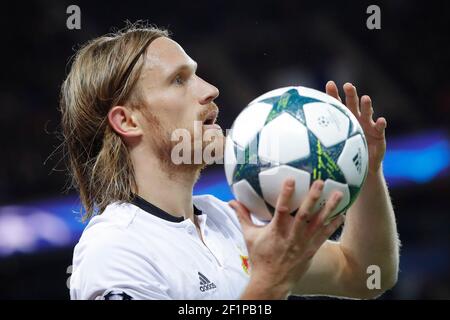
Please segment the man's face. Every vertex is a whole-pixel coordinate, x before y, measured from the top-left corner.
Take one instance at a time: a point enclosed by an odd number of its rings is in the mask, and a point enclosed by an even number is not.
[[[150,143],[153,149],[161,160],[167,162],[172,148],[177,142],[171,141],[172,132],[178,129],[185,129],[191,136],[193,142],[195,122],[197,126],[196,131],[221,128],[214,124],[219,109],[213,101],[219,94],[218,89],[196,75],[197,64],[189,57],[178,43],[166,37],[162,37],[152,41],[147,50],[145,64],[139,83],[139,89],[146,104],[146,110],[153,116],[145,122],[147,128],[144,128],[144,141]],[[223,135],[213,142],[223,144]]]

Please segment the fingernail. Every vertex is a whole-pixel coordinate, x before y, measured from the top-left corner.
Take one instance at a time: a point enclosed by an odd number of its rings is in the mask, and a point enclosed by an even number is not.
[[[317,181],[315,185],[315,188],[320,191],[323,189],[324,185],[321,181]]]

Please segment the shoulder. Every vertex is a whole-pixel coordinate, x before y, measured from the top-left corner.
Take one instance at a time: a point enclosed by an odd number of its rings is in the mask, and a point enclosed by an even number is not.
[[[101,262],[104,257],[107,260],[111,260],[111,252],[131,255],[144,250],[146,246],[142,244],[139,235],[143,232],[142,225],[139,221],[139,209],[134,205],[127,203],[113,203],[107,207],[101,215],[96,216],[90,220],[83,232],[81,237],[75,248],[74,258],[92,259]]]
[[[130,204],[115,204],[109,206],[102,214],[93,218],[88,224],[74,250],[70,292],[73,299],[91,299],[104,294],[106,289],[122,289],[121,284],[126,283],[128,289],[127,294],[131,294],[134,298],[141,297],[146,288],[141,285],[148,282],[145,278],[156,279],[160,273],[155,269],[151,260],[151,254],[140,240],[139,233],[135,230],[138,226],[134,221],[136,217],[136,209]],[[163,282],[155,281],[153,287],[158,288],[161,292],[165,290]]]
[[[132,235],[129,229],[131,227],[136,215],[136,211],[134,207],[128,204],[112,203],[114,204],[109,205],[101,215],[96,216],[91,219],[84,230],[78,243],[74,251],[83,251],[86,253],[90,253],[99,249],[104,249],[105,246],[109,248],[116,244],[127,245]]]

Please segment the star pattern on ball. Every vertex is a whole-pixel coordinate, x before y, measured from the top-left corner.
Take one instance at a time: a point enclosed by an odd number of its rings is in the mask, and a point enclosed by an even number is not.
[[[318,179],[326,180],[328,178],[345,183],[345,177],[333,159],[336,155],[340,154],[345,144],[345,141],[330,147],[325,147],[313,133],[308,128],[308,138],[310,143],[310,147],[316,149],[316,155],[286,163],[286,165],[313,173],[311,177],[311,184]],[[234,147],[238,160],[233,176],[233,183],[245,179],[259,196],[264,199],[260,185],[259,176],[260,172],[281,164],[271,162],[270,160],[259,157],[258,153],[260,132],[258,132],[252,140],[243,148],[236,145]],[[273,105],[265,121],[265,126],[283,113],[288,113],[296,119],[307,128],[303,107],[307,104],[312,103],[323,103],[323,101],[312,97],[301,96],[297,89],[289,89],[281,95],[275,96],[261,100],[260,102]],[[274,212],[274,208],[265,201],[267,207],[269,211]]]
[[[278,116],[285,112],[290,114],[298,120],[304,125],[306,125],[304,120],[305,118],[303,108],[305,104],[316,102],[324,102],[315,98],[302,96],[299,94],[297,89],[290,89],[281,95],[276,97],[273,97],[261,100],[262,103],[272,104],[272,108],[266,119],[266,124],[273,120]]]

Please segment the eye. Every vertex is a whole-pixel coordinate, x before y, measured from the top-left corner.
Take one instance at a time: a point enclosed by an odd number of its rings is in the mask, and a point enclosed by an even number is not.
[[[182,75],[178,75],[174,78],[173,82],[174,84],[179,85],[183,85],[185,82],[184,77],[183,79]]]

